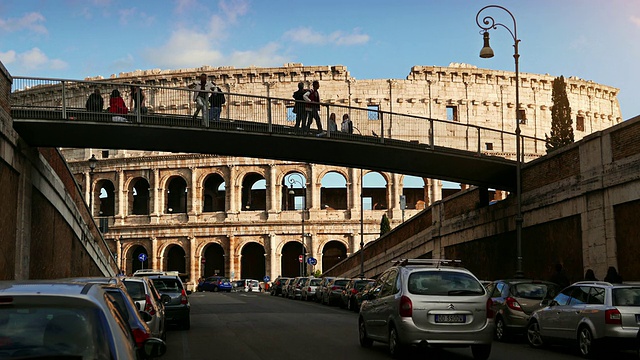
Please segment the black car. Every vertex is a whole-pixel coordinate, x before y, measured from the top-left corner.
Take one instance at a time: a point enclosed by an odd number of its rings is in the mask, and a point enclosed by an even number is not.
[[[284,284],[289,278],[287,277],[279,277],[275,280],[274,280],[270,288],[270,295],[274,296],[281,295],[282,293],[282,288]]]
[[[186,330],[190,329],[190,304],[187,295],[191,294],[191,291],[186,290],[179,276],[171,275],[156,275],[152,276],[148,276],[152,281],[157,291],[161,294],[161,298],[165,308],[165,321],[176,323]]]

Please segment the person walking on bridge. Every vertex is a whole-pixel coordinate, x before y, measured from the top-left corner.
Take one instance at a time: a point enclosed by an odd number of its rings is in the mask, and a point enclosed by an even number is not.
[[[294,106],[293,111],[296,115],[296,122],[294,128],[296,130],[304,128],[306,123],[307,114],[306,114],[304,94],[309,90],[304,89],[304,83],[299,81],[298,86],[298,90],[293,93],[293,97],[296,102],[295,102]]]
[[[208,127],[209,125],[209,103],[208,105],[209,93],[214,86],[211,81],[207,81],[207,75],[204,73],[202,73],[199,78],[201,82],[192,84],[191,88],[200,91],[194,91],[193,96],[193,100],[196,104],[196,110],[193,116],[193,120],[195,121],[200,111],[202,111],[203,126]]]
[[[307,119],[306,123],[304,127],[305,132],[309,131],[313,119],[315,119],[316,124],[318,131],[322,132],[323,130],[321,122],[319,112],[320,104],[320,96],[318,90],[320,86],[319,81],[315,80],[312,84],[312,88],[305,93],[303,97],[306,103],[305,106],[307,115]]]

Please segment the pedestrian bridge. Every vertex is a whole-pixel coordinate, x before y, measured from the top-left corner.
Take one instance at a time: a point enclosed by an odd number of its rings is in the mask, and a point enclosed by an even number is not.
[[[11,96],[11,115],[15,129],[30,146],[45,147],[96,148],[198,153],[297,161],[391,172],[513,191],[516,183],[516,162],[506,157],[514,157],[515,134],[468,124],[349,106],[335,102],[319,104],[322,127],[326,131],[329,114],[336,113],[339,130],[342,114],[349,114],[355,129],[353,135],[337,131],[321,132],[315,128],[306,133],[295,128],[294,100],[247,94],[225,93],[226,102],[222,109],[221,121],[206,124],[201,117],[193,118],[193,89],[140,85],[145,95],[146,113],[113,114],[106,111],[111,91],[118,88],[128,106],[130,101],[130,84],[110,82],[14,77]],[[85,110],[85,101],[95,89],[99,89],[105,101],[105,111],[99,112]],[[540,153],[544,147],[544,140],[521,136],[523,153]],[[495,144],[492,149],[484,148],[487,143]]]

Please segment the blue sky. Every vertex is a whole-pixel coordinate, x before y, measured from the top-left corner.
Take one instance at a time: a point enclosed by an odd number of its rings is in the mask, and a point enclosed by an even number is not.
[[[454,61],[490,69],[514,71],[513,39],[504,28],[492,29],[491,40],[496,56],[491,59],[479,59],[478,54],[483,42],[476,23],[476,13],[491,2],[464,0],[349,0],[296,1],[274,0],[143,0],[133,1],[111,0],[3,0],[0,4],[0,59],[12,75],[79,79],[91,76],[103,76],[142,69],[174,69],[203,66],[280,66],[288,61],[308,65],[345,65],[356,79],[387,78],[405,79],[413,65],[446,66]],[[640,54],[640,0],[516,0],[497,2],[515,15],[520,43],[520,71],[554,75],[574,76],[619,88],[623,120],[640,114],[640,101],[636,100],[640,76],[636,66]],[[506,12],[498,10],[488,14],[513,29],[513,22]]]

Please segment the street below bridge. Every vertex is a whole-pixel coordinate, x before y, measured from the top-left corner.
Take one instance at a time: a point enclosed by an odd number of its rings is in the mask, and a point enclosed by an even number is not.
[[[376,342],[371,350],[360,347],[358,340],[357,314],[337,307],[330,307],[313,302],[306,302],[270,296],[266,293],[245,292],[221,293],[198,292],[190,295],[191,311],[191,330],[171,328],[167,335],[167,352],[162,359],[232,359],[255,360],[322,359],[390,359],[386,345]],[[579,359],[576,348],[555,346],[545,349],[532,349],[523,337],[507,343],[494,342],[490,359],[499,360],[517,359],[522,360],[546,360]],[[453,360],[473,359],[469,348],[442,350],[425,354],[424,350],[414,349],[406,358],[411,359],[431,358]],[[606,358],[627,359],[637,359],[637,355],[631,352],[618,353],[605,350]]]

